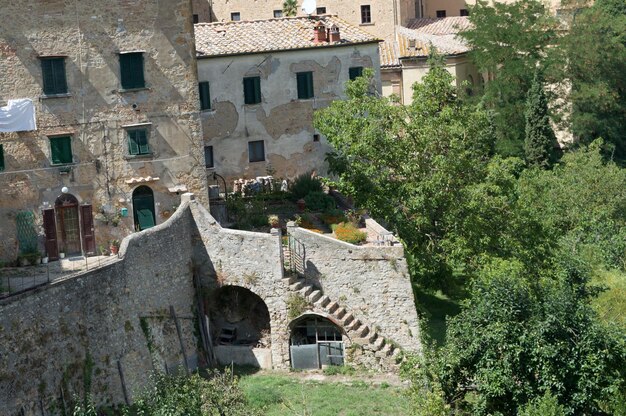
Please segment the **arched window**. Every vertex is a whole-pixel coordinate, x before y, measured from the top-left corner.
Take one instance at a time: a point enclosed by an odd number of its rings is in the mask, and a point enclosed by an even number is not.
[[[135,230],[139,231],[144,230],[152,227],[156,225],[156,221],[154,201],[154,197],[152,189],[147,186],[140,186],[134,190],[132,198]]]

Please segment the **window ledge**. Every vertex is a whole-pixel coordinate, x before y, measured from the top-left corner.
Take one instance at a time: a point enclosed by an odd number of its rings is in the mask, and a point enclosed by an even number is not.
[[[200,110],[200,113],[203,114],[212,114],[216,112],[217,111],[213,108],[208,108],[210,109],[204,109]]]
[[[39,97],[42,99],[64,98],[65,98],[74,96],[70,93],[60,93],[58,94],[43,94]]]
[[[154,153],[152,152],[144,154],[132,155],[128,154],[124,155],[124,159],[128,160],[139,159],[150,159],[154,157]]]
[[[147,90],[151,90],[151,88],[147,87],[138,87],[136,88],[128,88],[130,89],[119,88],[117,91],[120,93],[135,92]]]
[[[367,23],[360,23],[359,26],[374,26],[375,24],[374,22],[371,22]]]
[[[264,160],[250,161],[248,162],[252,164],[253,163],[264,163],[266,162],[265,158]]]

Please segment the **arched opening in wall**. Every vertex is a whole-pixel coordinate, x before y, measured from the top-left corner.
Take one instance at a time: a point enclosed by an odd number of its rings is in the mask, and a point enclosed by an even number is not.
[[[261,297],[246,288],[228,285],[217,289],[210,295],[208,309],[211,327],[210,331],[216,357],[218,362],[223,365],[227,365],[233,362],[239,365],[248,365],[263,368],[271,368],[270,314],[267,306]]]
[[[289,326],[290,330],[290,348],[291,366],[295,369],[318,369],[324,366],[344,364],[344,333],[338,325],[329,319],[317,314],[305,314],[291,322]]]
[[[135,230],[138,231],[144,230],[155,226],[156,222],[154,199],[154,195],[152,189],[144,185],[136,188],[133,193],[132,197],[134,221]]]
[[[79,204],[77,198],[68,193],[64,193],[57,198],[55,202],[57,240],[59,245],[59,251],[68,255],[76,254],[81,252],[80,235],[79,211],[78,208]]]

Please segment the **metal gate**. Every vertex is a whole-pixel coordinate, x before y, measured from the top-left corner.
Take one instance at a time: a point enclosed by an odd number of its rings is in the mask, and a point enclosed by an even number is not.
[[[292,368],[297,369],[318,369],[325,365],[344,365],[344,346],[342,341],[321,341],[314,344],[296,345],[290,345],[290,351]]]

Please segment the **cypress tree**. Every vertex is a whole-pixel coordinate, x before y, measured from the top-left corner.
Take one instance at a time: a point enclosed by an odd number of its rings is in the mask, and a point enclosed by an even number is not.
[[[528,96],[526,104],[525,119],[526,123],[525,128],[525,153],[527,164],[547,168],[556,162],[558,154],[557,152],[558,144],[555,134],[550,124],[547,99],[543,86],[543,80],[539,72],[540,71],[536,71]]]

